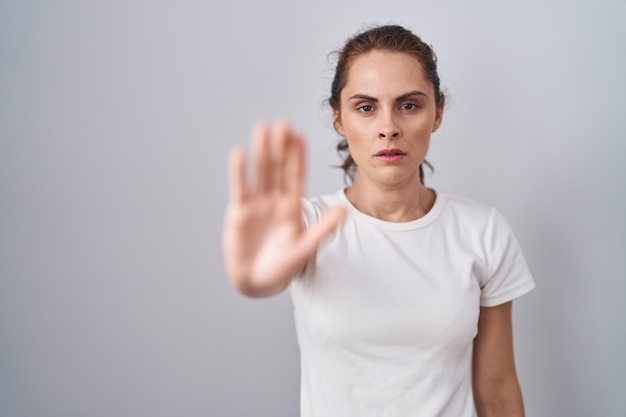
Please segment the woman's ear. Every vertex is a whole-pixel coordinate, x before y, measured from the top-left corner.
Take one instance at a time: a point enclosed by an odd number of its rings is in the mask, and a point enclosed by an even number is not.
[[[441,125],[443,119],[443,115],[445,104],[445,98],[441,96],[439,105],[437,106],[435,118],[432,131],[433,132],[437,131],[438,129]]]
[[[341,114],[339,110],[333,109],[333,125],[335,129],[341,136],[345,137],[343,126],[341,122]]]

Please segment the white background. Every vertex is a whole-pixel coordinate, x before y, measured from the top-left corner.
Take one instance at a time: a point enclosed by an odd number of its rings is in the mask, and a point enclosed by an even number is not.
[[[433,45],[439,56],[441,78],[450,98],[442,129],[434,136],[429,159],[436,168],[427,185],[496,206],[508,219],[519,239],[537,283],[537,289],[514,303],[516,358],[529,417],[626,416],[626,221],[625,115],[626,103],[626,1],[331,1],[204,2],[200,1],[0,1],[0,416],[295,416],[298,412],[299,370],[291,302],[287,293],[268,300],[249,300],[234,293],[226,279],[221,258],[221,224],[226,198],[226,154],[233,145],[246,145],[254,122],[286,118],[309,139],[309,195],[332,192],[343,185],[334,148],[337,140],[325,102],[333,71],[327,54],[365,24],[394,22],[407,26]]]

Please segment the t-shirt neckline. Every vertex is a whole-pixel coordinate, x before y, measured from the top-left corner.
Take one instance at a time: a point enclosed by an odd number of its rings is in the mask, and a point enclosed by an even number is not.
[[[392,231],[407,231],[422,228],[432,223],[439,215],[445,205],[446,194],[435,191],[435,201],[432,208],[423,216],[417,219],[405,222],[393,222],[382,220],[364,213],[355,207],[346,196],[345,189],[341,189],[336,194],[341,203],[348,209],[348,213],[358,220],[367,222],[375,225],[381,228]]]

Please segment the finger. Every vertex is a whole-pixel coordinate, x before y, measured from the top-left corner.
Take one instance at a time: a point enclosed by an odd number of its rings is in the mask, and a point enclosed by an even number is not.
[[[247,194],[246,167],[245,154],[244,150],[240,148],[236,148],[231,151],[229,155],[228,171],[229,175],[229,194],[231,202],[239,203],[243,201]]]
[[[253,133],[253,147],[255,166],[255,182],[254,187],[256,192],[266,192],[272,181],[271,178],[271,172],[269,168],[270,162],[269,135],[269,125],[262,123],[255,126]]]
[[[324,211],[319,221],[308,230],[306,232],[302,242],[302,249],[310,255],[315,251],[323,239],[336,230],[339,225],[345,220],[347,213],[346,208],[339,206],[335,206]]]
[[[282,121],[275,124],[272,130],[272,155],[273,171],[274,189],[277,191],[285,191],[283,186],[285,179],[285,162],[288,156],[287,156],[289,141],[291,135],[290,128],[287,122]]]
[[[303,196],[305,180],[305,144],[304,140],[300,135],[292,134],[289,141],[287,155],[284,170],[284,180],[283,187],[285,191],[295,197],[299,198]]]

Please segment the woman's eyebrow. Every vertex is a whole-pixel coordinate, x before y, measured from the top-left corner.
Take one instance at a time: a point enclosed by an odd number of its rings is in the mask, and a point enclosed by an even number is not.
[[[408,93],[402,95],[396,98],[396,101],[400,101],[411,97],[414,96],[422,96],[428,98],[428,96],[427,94],[423,92],[418,90],[415,90]]]
[[[379,101],[378,100],[377,98],[363,94],[356,94],[350,97],[349,96],[349,100],[358,99],[370,101],[375,102]]]
[[[419,90],[416,90],[403,94],[399,96],[394,100],[399,101],[415,96],[422,96],[428,98],[427,94]],[[364,94],[356,94],[348,98],[349,100],[360,99],[374,102],[378,102],[377,98]]]

